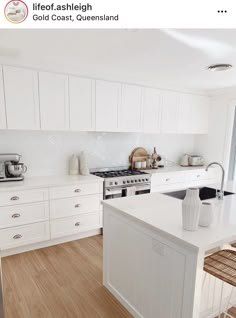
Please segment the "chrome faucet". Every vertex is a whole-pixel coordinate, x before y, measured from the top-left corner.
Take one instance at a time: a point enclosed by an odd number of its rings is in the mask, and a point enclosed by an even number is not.
[[[224,186],[225,172],[224,168],[220,163],[216,162],[213,162],[209,164],[208,165],[205,170],[208,171],[208,168],[213,165],[218,165],[222,170],[221,188],[220,191],[216,191],[216,196],[219,200],[223,200],[224,196],[224,189],[223,191]]]

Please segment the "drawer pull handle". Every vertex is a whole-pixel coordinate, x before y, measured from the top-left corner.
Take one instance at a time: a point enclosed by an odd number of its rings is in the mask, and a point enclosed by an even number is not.
[[[80,226],[80,222],[76,222],[75,225],[76,226]]]
[[[170,181],[170,178],[166,178],[166,182]]]
[[[76,203],[75,208],[79,208],[81,205],[82,204],[77,204]]]
[[[21,199],[17,196],[13,196],[13,198],[12,196],[10,200],[15,201]]]
[[[14,236],[13,239],[18,239],[22,238],[22,235],[18,234]]]
[[[77,193],[81,192],[81,189],[75,189],[74,192]]]
[[[12,218],[19,218],[21,215],[18,213],[14,214],[13,213]]]

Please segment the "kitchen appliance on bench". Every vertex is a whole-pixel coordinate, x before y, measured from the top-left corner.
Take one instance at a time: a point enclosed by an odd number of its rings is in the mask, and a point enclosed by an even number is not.
[[[102,169],[98,171],[91,172],[91,174],[104,178],[104,193],[103,198],[108,199],[128,196],[131,195],[138,195],[148,193],[150,193],[151,187],[151,175],[148,173],[142,171],[126,169],[114,169],[110,170],[106,169]]]
[[[14,153],[10,153],[12,154],[0,154],[0,182],[17,181],[22,181],[24,178],[23,174],[27,171],[27,166],[23,164],[25,163],[20,163],[21,155]]]

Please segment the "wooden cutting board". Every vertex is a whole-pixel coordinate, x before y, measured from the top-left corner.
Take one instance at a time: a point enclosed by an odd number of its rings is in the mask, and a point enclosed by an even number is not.
[[[146,149],[142,147],[138,147],[134,149],[131,154],[129,158],[130,163],[131,165],[131,169],[134,169],[135,167],[135,162],[138,161],[146,161],[148,158],[148,153]]]

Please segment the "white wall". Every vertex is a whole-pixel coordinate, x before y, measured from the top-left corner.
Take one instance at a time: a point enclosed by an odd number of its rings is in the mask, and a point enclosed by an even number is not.
[[[142,146],[146,148],[149,152],[153,152],[153,147],[156,146],[159,153],[168,159],[177,162],[183,153],[193,153],[194,137],[191,135],[164,135],[148,134],[126,133],[106,133],[84,132],[52,132],[22,131],[0,131],[0,153],[9,152],[16,152],[22,154],[22,160],[28,167],[27,176],[50,175],[60,174],[61,175],[67,173],[68,167],[68,159],[72,153],[78,154],[83,150],[87,151],[89,162],[89,168],[128,166],[128,156],[135,147]]]
[[[209,134],[206,136],[196,136],[195,139],[194,150],[198,153],[204,156],[207,162],[216,161],[222,163],[224,167],[228,170],[229,163],[230,147],[232,132],[234,116],[234,111],[236,104],[236,89],[232,89],[230,92],[215,96],[212,97],[211,101],[211,105],[209,117]]]

